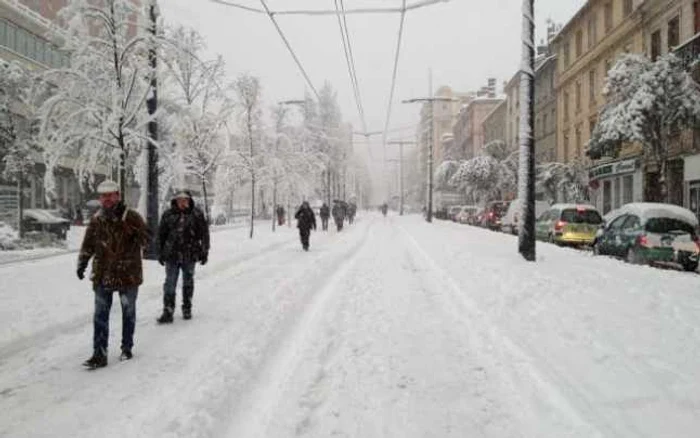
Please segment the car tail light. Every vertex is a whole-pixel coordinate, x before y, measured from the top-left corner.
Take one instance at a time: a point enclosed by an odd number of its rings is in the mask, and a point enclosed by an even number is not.
[[[494,212],[489,212],[489,218],[494,218]]]
[[[649,246],[649,242],[647,236],[643,235],[641,235],[640,237],[639,235],[637,242],[640,246],[644,247],[648,247]]]
[[[567,222],[559,220],[555,223],[554,230],[557,232],[561,232],[563,229],[567,224]]]

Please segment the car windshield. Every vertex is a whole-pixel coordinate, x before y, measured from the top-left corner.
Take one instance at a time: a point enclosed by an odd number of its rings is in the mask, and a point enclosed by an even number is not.
[[[564,209],[561,215],[561,220],[565,222],[572,223],[580,223],[598,225],[602,223],[602,219],[600,215],[597,211],[589,209],[579,210],[581,209]]]
[[[666,233],[679,232],[691,234],[695,233],[694,227],[686,222],[677,219],[661,217],[663,218],[650,218],[647,222],[645,228],[646,231],[652,233],[660,233],[658,234]]]

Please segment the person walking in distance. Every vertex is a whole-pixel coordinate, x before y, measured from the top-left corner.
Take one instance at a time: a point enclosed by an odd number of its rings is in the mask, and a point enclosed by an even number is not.
[[[282,205],[278,205],[276,209],[276,213],[278,222],[278,226],[282,226],[284,224],[286,211]]]
[[[136,316],[136,304],[138,289],[142,282],[142,253],[148,242],[149,236],[147,226],[141,216],[135,211],[130,209],[122,202],[119,187],[114,181],[106,180],[97,187],[101,207],[90,220],[85,233],[78,258],[77,276],[80,280],[84,279],[88,263],[92,259],[91,279],[94,293],[93,340],[93,355],[82,364],[92,370],[107,366],[108,362],[109,318],[114,292],[119,292],[122,314],[122,332],[120,361],[132,359]]]
[[[163,313],[156,321],[161,324],[173,322],[173,317],[176,301],[176,288],[179,274],[182,270],[182,314],[184,319],[189,320],[192,316],[192,301],[194,290],[194,279],[195,265],[198,261],[203,265],[207,264],[210,245],[209,225],[202,211],[195,206],[191,194],[187,191],[181,191],[171,200],[171,208],[163,213],[160,223],[158,237],[159,263],[166,268],[166,276],[163,288]]]
[[[330,216],[330,209],[326,203],[323,203],[323,204],[320,209],[320,215],[322,223],[322,230],[327,232],[328,228],[328,224]]]
[[[332,209],[332,215],[336,224],[337,231],[341,231],[343,229],[343,225],[345,218],[345,209],[341,202],[336,201]]]
[[[297,226],[299,230],[302,246],[304,251],[308,251],[309,247],[310,230],[312,229],[316,230],[316,220],[315,215],[308,202],[304,201],[295,214],[295,219],[297,219]]]

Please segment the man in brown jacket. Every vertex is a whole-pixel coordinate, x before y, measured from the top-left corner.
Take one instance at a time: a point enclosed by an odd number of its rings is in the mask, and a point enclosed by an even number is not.
[[[77,276],[82,281],[89,261],[93,259],[91,276],[95,299],[94,319],[93,354],[83,365],[90,369],[94,369],[107,366],[107,351],[109,335],[109,317],[114,291],[119,293],[122,310],[122,339],[120,360],[128,360],[132,358],[133,337],[136,318],[136,300],[139,286],[142,282],[142,252],[148,241],[148,231],[145,222],[137,212],[127,208],[121,200],[118,184],[109,180],[100,184],[97,189],[101,206],[100,210],[91,218],[84,237],[78,260]]]

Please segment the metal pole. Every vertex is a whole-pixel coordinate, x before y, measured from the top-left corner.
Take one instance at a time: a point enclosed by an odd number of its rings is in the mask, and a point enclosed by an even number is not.
[[[151,118],[148,124],[148,134],[149,140],[147,152],[148,163],[147,202],[147,224],[152,233],[155,233],[158,227],[159,214],[158,197],[159,199],[158,174],[158,156],[156,145],[158,138],[158,123],[154,116],[157,111],[157,50],[156,45],[158,8],[155,0],[151,0],[149,11],[151,25],[149,30],[151,34],[152,40],[149,51],[149,64],[151,71],[151,80],[150,82],[151,92],[147,102],[148,113]],[[153,260],[158,258],[157,244],[156,239],[151,239],[144,258]],[[204,193],[205,199],[206,205],[206,193]]]
[[[404,163],[403,152],[404,141],[399,143],[400,153],[400,215],[403,216],[404,214],[404,171],[403,167]]]
[[[519,185],[519,198],[523,200],[523,209],[522,213],[523,225],[519,231],[519,252],[528,261],[536,261],[535,224],[535,161],[533,132],[534,104],[534,0],[523,0],[523,10],[522,47],[523,55],[522,59],[520,91],[521,95],[520,134]]]
[[[429,145],[428,168],[428,203],[426,219],[428,223],[432,222],[433,198],[433,176],[434,132],[433,126],[434,112],[434,104],[432,98],[429,102],[430,106],[430,126]]]

